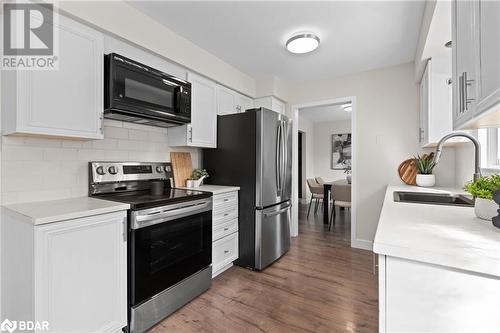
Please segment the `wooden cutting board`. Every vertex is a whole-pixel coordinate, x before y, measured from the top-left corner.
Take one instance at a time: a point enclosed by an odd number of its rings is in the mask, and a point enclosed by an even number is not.
[[[399,175],[401,180],[405,183],[409,185],[416,185],[416,175],[418,174],[418,170],[416,164],[415,158],[411,158],[404,161],[399,165],[398,170]],[[434,157],[434,153],[430,153],[429,155],[425,154],[421,156],[427,159],[431,159]]]
[[[191,154],[184,152],[171,152],[170,155],[174,176],[174,181],[176,187],[182,186],[182,187],[186,186],[186,180],[190,178],[192,175],[193,170],[192,165]]]

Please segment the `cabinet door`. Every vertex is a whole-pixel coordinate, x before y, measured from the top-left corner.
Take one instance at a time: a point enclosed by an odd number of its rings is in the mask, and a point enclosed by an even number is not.
[[[189,145],[199,147],[216,148],[217,123],[217,104],[216,93],[217,87],[216,83],[194,73],[188,73],[188,80],[192,85],[192,95],[191,126],[190,140]]]
[[[239,100],[238,104],[240,107],[240,112],[245,112],[246,110],[254,108],[254,103],[253,99],[243,95],[239,94]]]
[[[59,39],[58,70],[34,71],[19,71],[17,79],[17,131],[25,133],[95,139],[103,138],[102,125],[103,101],[103,36],[98,32],[68,18],[60,15],[58,25],[54,27]]]
[[[424,263],[391,257],[387,257],[385,265],[381,265],[379,269],[385,268],[385,277],[379,280],[386,285],[380,288],[385,294],[381,295],[381,317],[385,317],[385,332],[498,332],[498,309],[500,305],[500,278]]]
[[[236,98],[236,93],[222,86],[217,85],[217,114],[220,115],[230,114],[237,113],[236,106],[237,103]]]
[[[35,285],[35,320],[49,320],[51,332],[69,332],[77,330],[81,332],[117,332],[127,325],[127,228],[125,212],[115,213],[49,224],[35,227],[35,275],[37,283]]]
[[[453,125],[454,129],[459,129],[466,122],[472,118],[476,108],[477,86],[476,56],[477,46],[476,40],[477,19],[476,21],[478,1],[461,1],[455,0],[452,4],[452,19],[453,25],[452,29],[453,65]]]
[[[479,76],[478,95],[477,114],[482,113],[500,102],[500,1],[479,1],[479,45],[479,61],[478,65]]]
[[[272,98],[271,105],[271,109],[274,111],[281,113],[281,114],[285,114],[285,104],[278,100],[274,98]]]
[[[428,62],[420,83],[420,108],[419,119],[420,123],[419,132],[419,141],[421,146],[426,146],[429,142],[429,123],[430,101],[430,96],[429,92],[430,86],[429,74],[431,63],[430,59]]]

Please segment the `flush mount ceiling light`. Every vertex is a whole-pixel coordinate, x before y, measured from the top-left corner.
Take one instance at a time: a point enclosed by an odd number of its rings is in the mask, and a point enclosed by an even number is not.
[[[346,104],[342,105],[343,110],[347,112],[352,112],[352,104]]]
[[[318,36],[312,33],[300,33],[295,35],[288,39],[286,43],[286,47],[289,52],[297,54],[301,54],[308,53],[316,49],[320,45],[320,40]]]

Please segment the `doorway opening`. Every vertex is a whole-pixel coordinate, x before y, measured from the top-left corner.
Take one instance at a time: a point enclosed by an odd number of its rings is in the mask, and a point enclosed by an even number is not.
[[[294,164],[294,191],[293,195],[295,206],[292,222],[292,236],[298,236],[299,210],[301,214],[301,221],[305,220],[309,223],[321,223],[327,230],[331,224],[331,232],[345,232],[346,240],[352,244],[356,237],[356,125],[355,121],[356,109],[356,101],[354,96],[343,98],[293,105],[292,112],[294,123],[296,160]],[[327,191],[327,196],[324,195],[325,183],[330,184],[335,191],[333,195]],[[318,186],[312,192],[310,186]],[[307,135],[307,144],[304,143]],[[304,155],[306,149],[310,150]]]

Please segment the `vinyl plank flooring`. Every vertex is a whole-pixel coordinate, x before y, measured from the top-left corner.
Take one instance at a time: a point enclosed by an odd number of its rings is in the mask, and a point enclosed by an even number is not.
[[[183,332],[277,332],[378,332],[378,297],[377,276],[373,274],[373,257],[372,252],[350,248],[350,211],[338,211],[334,230],[330,231],[323,225],[321,211],[306,218],[307,206],[300,207],[299,237],[292,239],[291,249],[284,257],[262,272],[255,272],[239,267],[234,267],[215,278],[211,289],[185,306],[153,328],[150,333]]]

